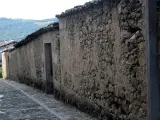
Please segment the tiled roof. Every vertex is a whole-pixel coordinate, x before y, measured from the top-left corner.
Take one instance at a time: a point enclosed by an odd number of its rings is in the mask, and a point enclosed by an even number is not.
[[[105,1],[107,0],[91,0],[93,1],[87,2],[83,5],[77,6],[74,7],[74,8],[67,10],[66,11],[61,13],[60,15],[56,15],[57,18],[68,16],[74,14],[78,12],[80,12],[89,8],[91,8],[96,5],[101,4]],[[111,0],[108,0],[109,1]]]
[[[16,44],[15,43],[15,48],[21,47],[22,46],[35,39],[39,36],[50,31],[54,31],[59,30],[59,23],[53,23],[51,24],[46,27],[44,27],[36,31],[29,35],[24,39],[20,41]]]
[[[8,41],[6,41],[0,42],[0,47],[3,47],[13,43],[18,43],[16,41],[12,40]]]
[[[14,50],[16,48],[13,47],[6,49],[0,52],[8,52],[9,50],[9,52]]]

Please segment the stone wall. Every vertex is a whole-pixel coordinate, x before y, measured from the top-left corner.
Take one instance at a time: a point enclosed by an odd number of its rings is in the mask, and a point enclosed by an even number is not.
[[[45,63],[44,52],[44,43],[51,43],[52,49],[52,56],[54,56],[53,63],[53,67],[55,68],[53,74],[56,74],[56,78],[60,77],[58,73],[57,75],[57,71],[59,71],[59,59],[58,61],[59,55],[59,32],[57,31],[53,31],[55,32],[48,32],[39,36],[33,40],[22,46],[17,48],[16,49],[9,52],[9,78],[15,80],[19,80],[19,81],[38,88],[45,90],[46,85],[45,68],[44,61]],[[54,77],[53,79],[55,79]]]
[[[89,3],[83,6],[78,6],[57,16],[60,22],[60,51],[61,73],[61,96],[66,100],[80,107],[92,112],[96,111],[103,119],[107,119],[103,116],[107,116],[111,120],[146,120],[146,80],[146,47],[142,29],[143,29],[143,19],[142,15],[143,13],[142,9],[143,4],[138,0],[101,0],[98,2]]]
[[[78,6],[73,9],[67,11],[58,16],[60,29],[55,31],[55,27],[43,28],[30,35],[25,39],[16,44],[15,49],[9,52],[9,79],[17,79],[22,82],[36,86],[44,90],[46,86],[45,68],[44,43],[52,43],[52,51],[53,79],[55,91],[55,95],[56,95],[67,102],[71,103],[82,109],[99,116],[98,119],[121,120],[145,120],[147,115],[146,108],[146,51],[146,45],[143,34],[143,5],[142,0],[100,0],[87,3],[83,6]]]
[[[10,52],[9,57],[9,62],[10,70],[9,75],[10,73],[10,79],[19,80],[20,82],[24,82],[24,83],[33,85],[36,84],[36,86],[41,87],[42,83],[43,69],[42,56],[43,40],[42,42],[41,38],[37,38],[37,40],[35,40],[29,43],[22,47],[18,48],[13,51]]]

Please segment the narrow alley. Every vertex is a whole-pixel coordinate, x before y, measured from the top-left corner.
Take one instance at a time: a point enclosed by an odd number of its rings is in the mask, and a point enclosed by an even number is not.
[[[30,87],[23,84],[18,83],[14,81],[4,80],[0,80],[0,120],[93,120],[93,118],[92,118],[86,114],[79,111],[75,108],[65,104],[55,99],[53,95],[48,95],[36,89],[34,89]]]

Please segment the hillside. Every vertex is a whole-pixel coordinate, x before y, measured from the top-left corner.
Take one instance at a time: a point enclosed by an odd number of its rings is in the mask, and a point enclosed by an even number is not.
[[[17,19],[1,18],[0,19],[0,41],[9,40],[16,40],[18,41],[25,37],[27,35],[39,29],[40,28],[45,26],[53,22],[59,21],[55,18],[51,19],[37,20],[33,20]]]

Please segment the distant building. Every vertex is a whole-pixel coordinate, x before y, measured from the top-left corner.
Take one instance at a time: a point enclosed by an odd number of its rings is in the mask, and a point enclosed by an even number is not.
[[[13,48],[15,43],[18,43],[16,41],[12,40],[5,40],[7,41],[0,42],[0,68],[2,65],[2,54],[1,56],[2,51],[12,48]]]

